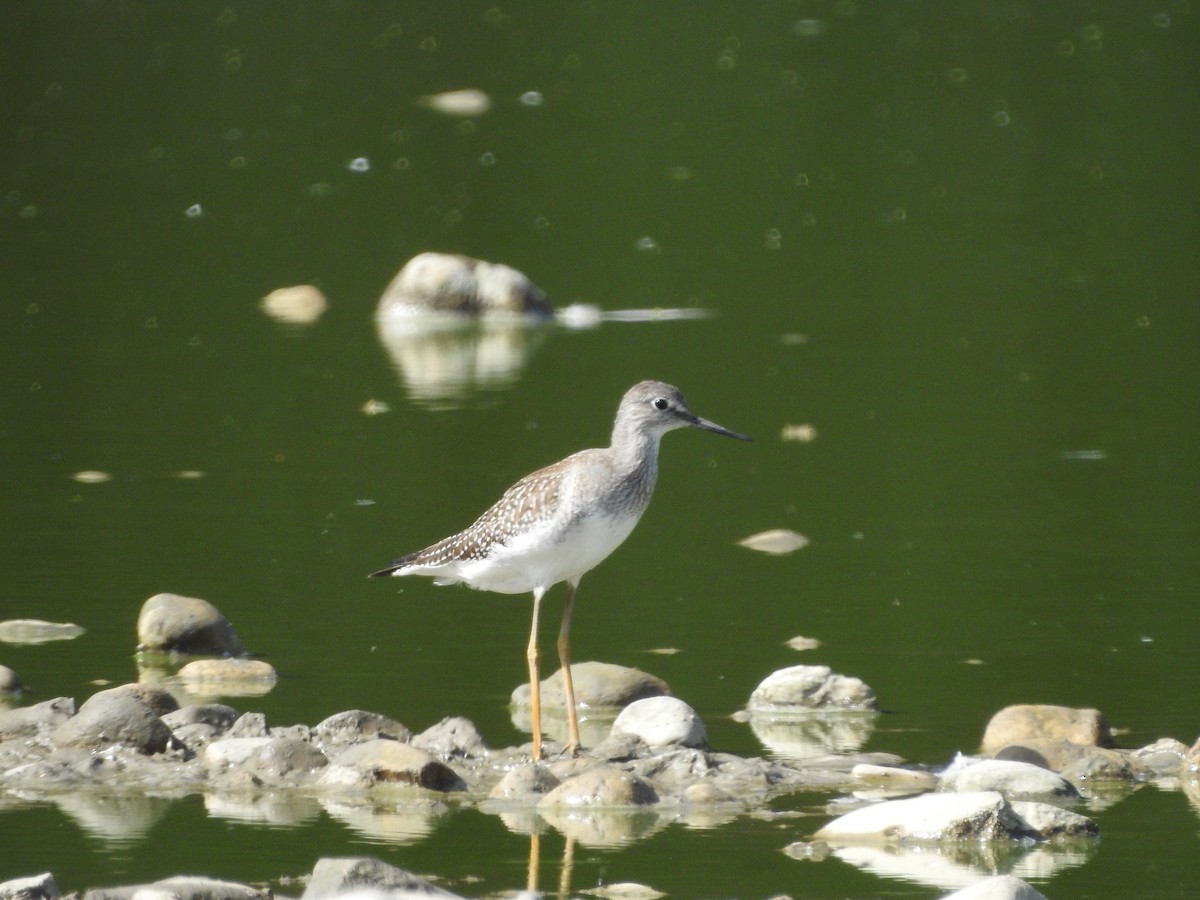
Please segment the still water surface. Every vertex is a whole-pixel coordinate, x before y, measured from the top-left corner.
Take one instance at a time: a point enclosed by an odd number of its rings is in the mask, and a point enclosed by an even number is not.
[[[278,724],[313,723],[343,708],[377,709],[419,731],[447,715],[467,715],[498,747],[527,739],[509,720],[507,695],[522,678],[528,600],[362,577],[395,557],[465,525],[519,475],[606,438],[620,393],[643,377],[678,383],[698,413],[757,438],[750,446],[689,432],[665,438],[658,494],[634,536],[580,586],[575,653],[654,671],[703,714],[714,746],[741,753],[768,752],[734,713],[761,678],[784,665],[816,661],[867,681],[887,708],[864,746],[935,764],[976,748],[989,715],[1010,702],[1046,702],[1101,708],[1127,745],[1197,737],[1200,480],[1197,473],[1197,139],[1200,115],[1196,14],[1188,4],[632,4],[192,4],[179,8],[100,2],[8,7],[2,37],[11,109],[0,150],[4,187],[0,415],[0,616],[78,622],[88,633],[71,643],[0,647],[0,660],[23,675],[30,703],[136,679],[134,619],[147,596],[165,590],[212,600],[283,679],[268,696],[233,702]],[[525,885],[530,838],[475,810],[456,811],[382,835],[314,807],[251,820],[196,797],[50,804],[3,799],[0,879],[51,869],[72,889],[195,872],[252,882],[305,873],[319,856],[363,853],[442,877],[470,896]],[[638,880],[677,896],[936,897],[942,889],[917,877],[790,859],[779,850],[824,824],[827,797],[811,795],[710,827],[666,826],[619,847],[573,847],[569,887]],[[446,361],[426,347],[419,367],[374,328],[373,305],[401,263],[424,249],[464,253],[521,267],[561,306],[704,308],[712,317],[509,334],[484,346],[493,378],[445,388],[428,368]],[[1145,788],[1094,814],[1104,837],[1094,849],[1029,876],[1048,897],[1195,896],[1198,814],[1182,793]],[[268,290],[297,282],[320,285],[331,308],[311,327],[278,324],[257,307]],[[487,92],[492,109],[466,118],[439,115],[418,98],[463,87]],[[766,528],[793,528],[812,543],[787,557],[759,556],[735,542]],[[567,841],[552,830],[541,837],[541,888],[557,889]],[[797,634],[820,638],[822,648],[799,655],[783,643]],[[814,441],[783,440],[794,425],[812,426]],[[85,469],[111,474],[104,484],[73,481]]]

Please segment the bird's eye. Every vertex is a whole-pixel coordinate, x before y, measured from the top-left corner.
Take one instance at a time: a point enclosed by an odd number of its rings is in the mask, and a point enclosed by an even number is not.
[[[669,407],[669,401],[664,398],[660,397],[653,400],[652,403],[655,408],[660,411],[665,410]]]

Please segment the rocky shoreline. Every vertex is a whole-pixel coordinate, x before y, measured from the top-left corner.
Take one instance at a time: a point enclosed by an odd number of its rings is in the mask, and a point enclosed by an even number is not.
[[[589,846],[615,846],[673,821],[713,826],[791,794],[828,793],[831,819],[805,840],[781,848],[788,856],[810,860],[841,853],[893,855],[905,847],[1010,845],[1026,850],[1095,841],[1098,826],[1082,812],[1099,789],[1151,782],[1181,788],[1200,798],[1200,747],[1166,739],[1136,750],[1118,749],[1100,712],[1049,706],[1012,706],[995,714],[984,733],[981,753],[936,770],[884,753],[814,752],[795,758],[747,758],[711,750],[699,715],[659,680],[643,672],[600,663],[582,663],[572,667],[579,700],[602,726],[586,751],[567,757],[551,742],[545,761],[531,761],[528,747],[491,748],[470,720],[450,717],[419,734],[387,716],[364,710],[345,710],[312,725],[268,723],[264,714],[214,702],[179,702],[181,680],[130,684],[99,691],[80,704],[67,696],[0,712],[0,794],[48,804],[79,795],[179,797],[194,793],[241,806],[316,805],[345,818],[387,808],[390,816],[407,816],[416,834],[446,812],[465,807],[504,817],[508,829],[533,835],[549,826]],[[745,715],[760,728],[834,733],[874,716],[874,694],[861,682],[816,666],[797,666],[772,674],[752,695]],[[373,860],[320,860],[302,894],[306,900],[370,889],[372,896],[456,896],[413,875]],[[149,886],[80,887],[84,900],[242,900],[270,895],[257,888],[189,876]],[[51,873],[2,873],[24,876],[0,884],[0,900],[55,900],[61,893]],[[952,896],[1041,897],[1017,878],[999,878]],[[219,624],[208,633],[236,642],[232,629]],[[562,685],[558,672],[542,685],[548,696]],[[146,603],[154,611],[170,605],[157,596]],[[528,693],[527,684],[513,692],[517,707]],[[184,598],[193,622],[197,601]]]

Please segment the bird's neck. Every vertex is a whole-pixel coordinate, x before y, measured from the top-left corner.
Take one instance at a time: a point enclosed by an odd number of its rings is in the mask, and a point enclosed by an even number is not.
[[[660,439],[660,435],[635,428],[619,422],[614,428],[610,450],[614,464],[621,470],[627,473],[632,473],[640,469],[645,469],[652,479],[657,470],[657,462]]]

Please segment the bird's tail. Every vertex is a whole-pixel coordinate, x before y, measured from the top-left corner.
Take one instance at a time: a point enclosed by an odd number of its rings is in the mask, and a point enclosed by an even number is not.
[[[396,560],[385,568],[375,572],[370,573],[368,577],[385,577],[397,574],[403,569],[411,565],[418,555],[414,553],[405,556]]]

